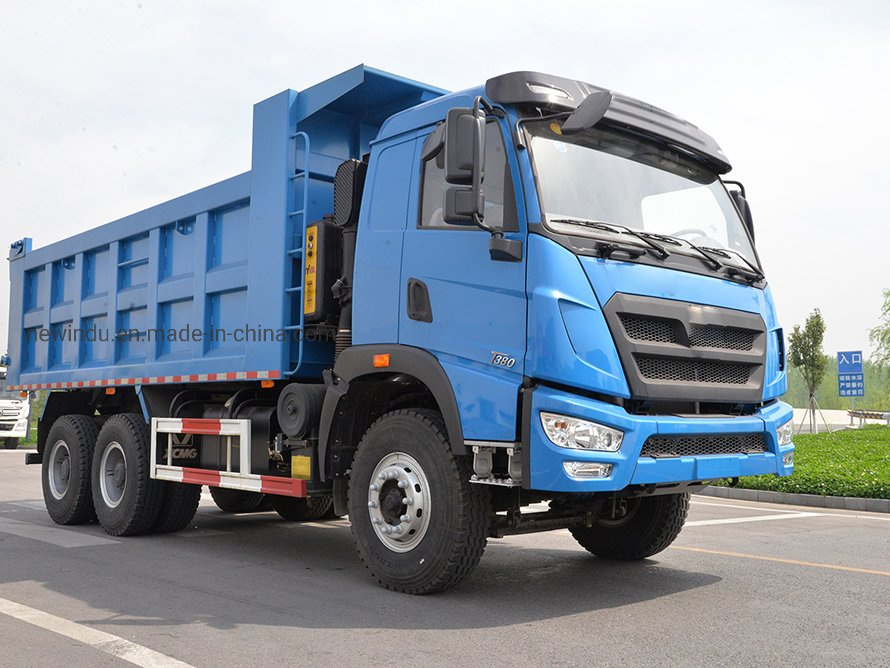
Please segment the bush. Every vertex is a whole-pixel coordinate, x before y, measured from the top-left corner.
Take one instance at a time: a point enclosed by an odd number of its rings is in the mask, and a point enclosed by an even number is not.
[[[738,483],[741,488],[822,495],[873,498],[890,498],[890,428],[882,425],[870,425],[859,429],[844,430],[832,433],[798,435],[794,438],[795,448],[795,471],[791,477],[766,476],[742,477]]]

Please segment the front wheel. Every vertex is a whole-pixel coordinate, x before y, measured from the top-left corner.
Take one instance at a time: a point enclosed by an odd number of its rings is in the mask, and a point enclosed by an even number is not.
[[[599,519],[591,528],[571,528],[570,532],[580,545],[593,554],[603,558],[627,561],[641,560],[664,550],[677,538],[685,522],[689,506],[689,494],[684,493],[649,497],[635,497],[621,500],[614,518]]]
[[[4,438],[4,449],[11,450],[17,449],[19,444],[19,438]]]
[[[471,473],[468,460],[453,455],[441,415],[431,410],[409,409],[391,412],[378,419],[366,432],[357,450],[350,480],[349,513],[355,545],[365,566],[379,583],[392,590],[415,594],[434,593],[454,586],[469,574],[479,561],[485,547],[490,525],[490,501],[487,488],[469,483]]]

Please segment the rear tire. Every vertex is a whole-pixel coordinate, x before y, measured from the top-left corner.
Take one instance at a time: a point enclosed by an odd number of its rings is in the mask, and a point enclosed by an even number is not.
[[[194,517],[199,504],[203,486],[199,485],[167,482],[165,486],[164,499],[156,522],[153,528],[152,533],[169,533],[179,531],[187,527]]]
[[[285,521],[315,521],[325,518],[332,508],[333,501],[331,496],[324,496],[303,498],[269,495],[272,507]]]
[[[62,525],[75,525],[87,523],[95,518],[91,492],[91,465],[98,432],[91,417],[84,415],[67,415],[59,418],[53,423],[47,437],[41,469],[43,496],[48,513],[55,523]]]
[[[580,545],[593,554],[603,558],[625,561],[642,560],[664,550],[677,538],[685,522],[689,506],[689,493],[647,497],[637,497],[627,500],[627,513],[621,518],[600,520],[590,528],[571,528],[570,532]]]
[[[243,513],[258,512],[264,510],[271,510],[271,506],[266,495],[261,493],[215,487],[210,487],[210,493],[214,502],[220,510],[230,513]]]
[[[4,449],[11,450],[17,449],[19,444],[19,439],[14,437],[12,438],[4,438]]]
[[[467,576],[478,563],[485,548],[491,520],[490,492],[483,486],[470,484],[471,469],[467,458],[454,456],[441,415],[433,410],[408,409],[391,412],[381,417],[367,430],[358,447],[351,474],[348,506],[354,541],[360,558],[373,577],[386,588],[412,594],[434,593],[453,587]]]
[[[165,483],[150,478],[150,431],[140,414],[119,414],[108,419],[99,433],[93,457],[92,474],[93,501],[98,520],[105,531],[114,536],[125,536],[143,534],[153,530],[164,502]]]

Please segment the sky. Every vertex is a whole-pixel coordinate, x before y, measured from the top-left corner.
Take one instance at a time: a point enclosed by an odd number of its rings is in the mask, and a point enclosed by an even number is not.
[[[250,169],[251,105],[287,88],[299,90],[362,63],[453,91],[480,84],[493,75],[516,70],[535,70],[580,79],[650,102],[689,120],[717,139],[735,168],[729,177],[744,181],[755,220],[758,249],[786,332],[818,307],[826,320],[825,351],[868,349],[868,329],[879,322],[882,289],[890,287],[890,223],[886,196],[890,139],[890,4],[883,1],[619,2],[350,2],[305,3],[275,0],[254,3],[215,1],[70,2],[1,0],[0,19],[0,244],[31,236],[37,248]],[[0,260],[0,354],[7,341],[8,263]]]

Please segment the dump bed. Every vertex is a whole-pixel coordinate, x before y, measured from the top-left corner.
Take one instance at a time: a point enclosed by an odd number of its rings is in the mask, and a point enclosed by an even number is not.
[[[333,210],[333,176],[342,160],[362,157],[388,116],[442,94],[441,90],[360,66],[301,92],[289,90],[255,105],[251,171],[34,251],[29,238],[13,244],[10,254],[9,385],[32,389],[316,376],[332,362],[333,345],[303,336],[304,236],[307,225]]]

